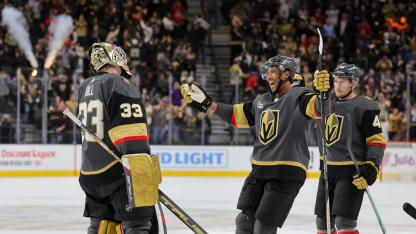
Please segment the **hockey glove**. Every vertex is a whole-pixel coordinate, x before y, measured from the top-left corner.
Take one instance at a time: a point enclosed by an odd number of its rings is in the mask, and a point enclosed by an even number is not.
[[[331,84],[332,82],[331,78],[332,78],[328,72],[329,71],[323,70],[319,71],[316,71],[314,75],[313,81],[313,85],[317,92],[329,92],[331,89],[333,85]]]
[[[378,167],[371,161],[367,161],[366,163],[361,166],[360,167],[360,177],[357,173],[354,177],[354,179],[352,183],[359,189],[365,189],[370,185],[374,184],[377,178],[378,172]]]
[[[208,108],[212,103],[212,99],[199,84],[198,84],[194,82],[190,84],[182,84],[181,87],[181,93],[186,102],[191,106],[199,111],[203,112],[207,112]]]

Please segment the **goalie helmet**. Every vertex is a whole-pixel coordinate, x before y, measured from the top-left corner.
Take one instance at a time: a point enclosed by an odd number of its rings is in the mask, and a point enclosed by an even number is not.
[[[127,78],[131,78],[131,73],[127,64],[127,60],[125,52],[119,47],[113,44],[105,42],[95,43],[89,48],[88,54],[91,66],[95,72],[98,72],[104,65],[109,64],[122,67],[122,75]]]
[[[341,63],[343,64],[338,65],[332,74],[333,77],[336,78],[340,77],[341,78],[346,78],[352,81],[354,80],[359,81],[360,73],[360,68],[353,64]]]
[[[287,70],[291,71],[290,72],[290,81],[292,81],[295,75],[297,66],[296,62],[291,58],[287,56],[278,55],[271,58],[263,65],[262,72],[262,78],[263,80],[267,80],[267,72],[269,68],[276,67],[280,70],[281,73]]]

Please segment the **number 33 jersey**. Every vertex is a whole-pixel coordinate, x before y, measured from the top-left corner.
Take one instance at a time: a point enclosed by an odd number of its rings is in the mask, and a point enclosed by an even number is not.
[[[124,77],[113,74],[105,73],[100,75],[91,77],[85,80],[82,84],[79,90],[78,97],[79,106],[78,111],[78,116],[81,121],[110,147],[116,154],[121,155],[139,153],[150,153],[146,115],[144,104],[135,86],[127,83]],[[122,165],[95,141],[92,137],[85,133],[82,134],[82,160],[80,180],[82,188],[96,188],[111,184],[124,178]]]

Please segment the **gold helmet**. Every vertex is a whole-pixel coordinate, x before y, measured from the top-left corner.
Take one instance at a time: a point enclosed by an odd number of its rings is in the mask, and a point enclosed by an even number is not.
[[[88,54],[91,66],[95,72],[98,72],[104,65],[109,64],[122,67],[122,75],[127,78],[131,78],[131,73],[127,64],[127,60],[125,52],[119,47],[113,44],[105,42],[95,43],[89,48]]]

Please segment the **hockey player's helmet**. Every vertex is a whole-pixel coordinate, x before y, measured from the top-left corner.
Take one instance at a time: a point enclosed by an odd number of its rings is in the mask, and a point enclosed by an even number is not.
[[[88,54],[90,62],[91,67],[93,68],[95,72],[98,72],[104,65],[109,64],[122,67],[122,75],[127,78],[131,78],[131,73],[127,64],[127,60],[125,52],[119,47],[113,44],[105,42],[95,43],[89,48]]]
[[[355,81],[353,80],[359,81],[360,75],[360,68],[353,64],[341,63],[341,64],[337,66],[335,70],[332,74],[333,77],[336,78],[340,77],[349,79],[351,81]]]
[[[295,73],[292,84],[292,87],[305,87],[305,81],[303,75],[299,73]]]
[[[292,81],[295,75],[297,66],[296,62],[291,58],[287,56],[278,55],[271,58],[263,65],[262,72],[262,78],[263,80],[267,80],[267,73],[268,69],[273,67],[277,67],[280,71],[282,73],[287,70],[291,71],[290,72],[290,81]]]

